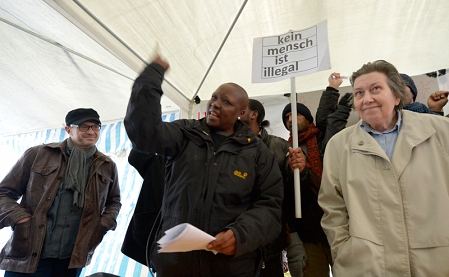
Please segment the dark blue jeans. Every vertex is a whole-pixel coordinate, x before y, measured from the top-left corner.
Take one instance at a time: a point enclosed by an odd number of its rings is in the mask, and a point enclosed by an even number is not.
[[[69,266],[70,259],[64,259],[49,258],[45,259],[41,259],[39,262],[38,267],[35,273],[20,273],[8,271],[5,271],[4,277],[63,277],[61,276],[68,277],[79,277],[81,273],[82,269],[80,268],[72,269],[68,269],[68,264]]]

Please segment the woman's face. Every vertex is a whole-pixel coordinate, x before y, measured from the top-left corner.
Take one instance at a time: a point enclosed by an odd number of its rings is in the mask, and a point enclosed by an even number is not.
[[[208,112],[206,120],[208,125],[209,126],[229,134],[234,134],[234,125],[239,116],[243,116],[248,101],[245,93],[241,91],[236,87],[230,84],[223,84],[212,94],[211,98],[208,102],[207,107]]]
[[[397,114],[394,107],[400,104],[400,99],[394,96],[394,95],[387,83],[387,77],[384,73],[378,72],[372,72],[370,73],[361,75],[355,79],[353,87],[354,99],[354,105],[361,119],[368,123],[371,127],[377,131],[382,132],[393,128],[397,120]]]

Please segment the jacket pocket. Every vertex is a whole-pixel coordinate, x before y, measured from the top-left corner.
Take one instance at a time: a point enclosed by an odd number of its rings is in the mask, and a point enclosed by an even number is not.
[[[93,232],[90,240],[88,250],[89,248],[89,253],[93,253],[96,248],[101,242],[103,239],[103,238],[107,231],[107,228],[105,227],[98,221],[95,228]]]
[[[384,250],[383,246],[362,238],[351,236],[341,247],[335,258],[333,266],[333,274],[336,276],[385,276]],[[373,266],[367,268],[359,265],[367,265],[370,264]],[[376,260],[375,264],[372,263]]]
[[[5,246],[5,252],[6,256],[14,258],[25,258],[29,254],[30,244],[30,232],[31,220],[21,223],[15,225],[10,241],[10,243]]]
[[[30,178],[28,184],[33,190],[47,190],[48,188],[51,184],[55,176],[56,171],[59,166],[58,165],[55,165],[51,166],[33,166],[31,169],[31,173]]]
[[[404,199],[407,199],[407,204],[404,205],[405,216],[407,220],[407,226],[410,248],[417,248],[442,247],[440,246],[449,247],[449,218],[446,213],[449,209],[449,199],[446,182],[443,179],[437,182],[433,182],[431,186],[423,188],[406,187]],[[425,184],[424,178],[416,184]],[[413,183],[410,180],[407,184]]]
[[[100,172],[97,172],[97,181],[99,197],[99,206],[102,212],[106,204],[107,199],[109,191],[109,187],[110,185],[113,181],[109,176],[105,175]]]
[[[256,176],[257,159],[255,155],[246,151],[242,151],[239,155],[235,155],[223,157],[223,167],[226,172],[227,178],[224,182],[218,182],[219,186],[217,188],[217,193],[223,193],[223,195],[229,194],[229,192],[235,192],[244,196],[250,197],[253,191],[258,184],[256,182],[258,176]],[[236,204],[238,205],[242,200],[237,197],[233,197],[228,199],[229,203]],[[252,201],[249,198],[248,201]],[[228,159],[227,161],[224,159]]]
[[[153,241],[155,236],[156,230],[158,226],[157,225],[159,222],[158,218],[159,210],[157,211],[147,212],[135,214],[132,219],[132,231],[133,237],[136,242],[142,246],[146,245],[148,241]]]

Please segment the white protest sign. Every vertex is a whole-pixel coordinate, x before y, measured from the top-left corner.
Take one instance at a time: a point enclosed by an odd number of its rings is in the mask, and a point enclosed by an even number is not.
[[[253,66],[252,83],[265,83],[278,81],[293,77],[306,75],[331,68],[327,32],[327,20],[316,25],[303,30],[295,31],[290,31],[284,34],[276,36],[255,38],[253,48]]]

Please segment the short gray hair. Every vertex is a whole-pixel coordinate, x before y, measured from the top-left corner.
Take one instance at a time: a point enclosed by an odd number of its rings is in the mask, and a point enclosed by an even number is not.
[[[365,63],[362,67],[352,74],[350,78],[351,85],[354,86],[355,79],[362,75],[367,74],[374,72],[379,72],[385,74],[387,77],[387,83],[392,92],[395,97],[400,99],[399,104],[395,108],[399,110],[403,109],[406,96],[406,92],[405,89],[406,83],[404,82],[395,66],[388,62],[384,60],[375,60],[377,61]],[[354,109],[353,101],[353,97],[351,97],[350,103]]]

